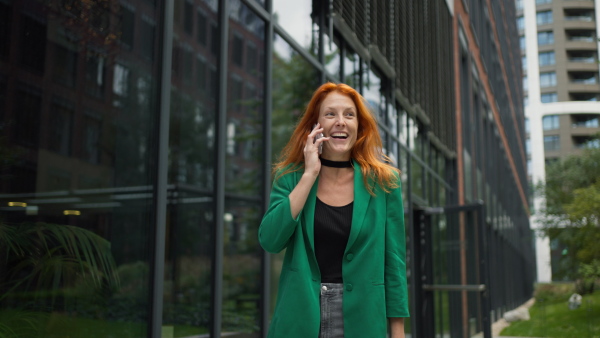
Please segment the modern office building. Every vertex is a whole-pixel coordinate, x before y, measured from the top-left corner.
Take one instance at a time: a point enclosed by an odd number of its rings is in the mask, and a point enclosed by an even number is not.
[[[514,2],[474,0],[372,1],[363,0],[299,1],[275,0],[94,0],[0,0],[0,251],[0,325],[28,337],[66,336],[143,337],[265,337],[273,309],[282,255],[267,255],[259,246],[256,233],[270,193],[271,168],[314,90],[325,81],[346,82],[361,92],[377,117],[386,153],[402,171],[411,316],[405,330],[413,337],[469,337],[480,331],[490,337],[490,323],[532,296],[535,263],[529,221],[520,59]]]
[[[531,184],[544,180],[546,164],[574,154],[580,154],[585,147],[600,147],[599,140],[593,140],[592,136],[600,131],[600,88],[598,60],[599,43],[597,37],[600,28],[596,21],[600,7],[600,2],[591,0],[522,0],[517,2],[517,25],[519,29],[525,92],[525,109],[527,120],[527,139],[528,175]],[[552,280],[552,265],[550,241],[539,234],[536,241],[537,261],[537,279],[541,282],[548,282]],[[537,197],[533,199],[534,209],[539,210],[544,202],[542,198]],[[541,226],[532,216],[532,226],[537,231]]]

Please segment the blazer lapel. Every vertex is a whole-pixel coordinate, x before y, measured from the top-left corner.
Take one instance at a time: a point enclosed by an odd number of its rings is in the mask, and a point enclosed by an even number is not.
[[[348,242],[346,248],[350,248],[353,244],[358,236],[363,225],[367,210],[371,197],[364,184],[363,177],[360,166],[357,162],[353,160],[354,168],[354,199],[351,230]]]

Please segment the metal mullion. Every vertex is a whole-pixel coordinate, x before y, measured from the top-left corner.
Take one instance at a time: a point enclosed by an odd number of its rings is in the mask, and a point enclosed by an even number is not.
[[[272,120],[271,122],[272,110],[272,79],[273,65],[272,61],[273,47],[274,28],[272,20],[266,20],[267,27],[266,31],[265,52],[266,57],[264,59],[265,65],[265,91],[264,98],[263,139],[263,193],[263,201],[262,208],[263,214],[268,208],[269,204],[271,169],[271,149],[272,147],[271,140]],[[262,275],[262,292],[260,313],[261,317],[260,329],[261,331],[260,336],[266,338],[269,326],[270,300],[270,292],[271,286],[270,279],[271,255],[262,249],[261,263]],[[272,1],[266,0],[266,6],[269,18],[271,18],[273,8]]]
[[[260,4],[255,0],[241,0],[241,2],[249,8],[259,17],[263,20],[268,21],[270,21],[272,16],[270,11],[266,9]]]
[[[164,275],[167,202],[168,159],[170,104],[173,25],[173,1],[163,1],[163,15],[161,19],[162,36],[161,37],[162,53],[160,57],[160,66],[161,70],[159,84],[159,114],[155,131],[157,135],[158,142],[156,146],[157,165],[154,185],[155,189],[153,203],[155,207],[154,220],[154,236],[153,240],[154,254],[151,262],[152,266],[151,295],[151,302],[150,319],[148,324],[149,336],[155,338],[161,337],[162,329]]]
[[[326,1],[320,1],[319,3],[321,7],[319,10],[318,25],[318,35],[319,39],[318,44],[318,58],[319,64],[323,66],[320,70],[320,83],[325,83],[326,79],[326,70],[324,66],[325,64],[324,37],[324,31],[323,27],[326,25],[325,20],[325,12],[324,8],[328,5]],[[330,37],[331,39],[334,37]]]
[[[228,17],[228,1],[219,1],[219,12],[218,16],[219,34],[218,82],[218,94],[216,124],[216,142],[217,146],[215,166],[215,214],[214,218],[215,236],[215,241],[213,265],[212,306],[212,324],[211,337],[220,337],[221,333],[223,302],[224,229],[225,193],[225,175],[226,171],[225,164],[226,127],[227,111],[227,74],[229,18]]]

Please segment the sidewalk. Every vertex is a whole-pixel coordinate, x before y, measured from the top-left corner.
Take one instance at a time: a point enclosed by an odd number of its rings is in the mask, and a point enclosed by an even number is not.
[[[501,319],[492,324],[492,338],[522,338],[524,337],[501,336],[500,333],[502,330],[510,325],[503,317]],[[535,303],[535,299],[533,298],[524,303],[516,309],[524,308],[528,309]],[[483,333],[479,333],[471,338],[483,338]],[[543,338],[541,337],[526,337],[529,338]]]

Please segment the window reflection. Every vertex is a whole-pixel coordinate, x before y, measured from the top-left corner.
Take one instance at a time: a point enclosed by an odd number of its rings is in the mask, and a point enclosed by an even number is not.
[[[340,50],[338,46],[337,39],[331,40],[327,34],[324,34],[325,63],[325,67],[328,72],[336,77],[341,77],[340,70]]]
[[[12,331],[27,330],[29,336],[91,336],[90,328],[109,336],[144,337],[149,323],[151,250],[154,181],[154,122],[158,114],[154,99],[157,95],[155,57],[142,58],[134,37],[139,30],[140,5],[137,0],[126,4],[111,0],[103,3],[59,2],[4,3],[0,5],[0,58],[4,64],[0,70],[2,126],[10,125],[10,131],[0,133],[0,162],[10,160],[10,167],[0,167],[0,248],[4,253],[0,276],[0,325]],[[3,235],[13,232],[18,235],[10,239],[23,246],[19,252],[3,245]],[[144,6],[144,16],[155,23],[160,13]],[[8,36],[17,50],[8,57]],[[154,35],[146,36],[150,46],[155,46]],[[25,206],[13,207],[7,203],[14,200]],[[5,97],[5,88],[10,88],[11,95]],[[154,48],[148,48],[146,54],[155,53]]]
[[[218,16],[215,5],[205,1],[184,1],[175,2],[171,101],[170,111],[169,166],[168,171],[169,201],[167,219],[166,238],[163,324],[175,337],[208,334],[212,326],[212,283],[214,276],[212,268],[215,246],[214,184],[216,148],[215,135],[217,89],[219,85],[217,74],[218,31],[215,26]]]
[[[344,71],[343,78],[343,82],[356,89],[360,89],[360,75],[361,77],[360,68],[360,60],[359,55],[348,49],[346,49],[345,53],[345,57],[343,61],[343,67]]]
[[[294,5],[290,6],[289,0],[273,0],[273,11],[275,19],[275,23],[282,27],[292,38],[304,48],[316,56],[318,49],[318,27],[315,21],[308,19],[313,17],[313,0],[302,0],[294,1]]]
[[[257,231],[262,217],[261,190],[264,184],[263,169],[263,152],[264,80],[258,73],[263,61],[259,52],[265,49],[265,23],[242,2],[234,2],[229,16],[230,30],[229,42],[232,47],[229,62],[226,134],[226,179],[225,190],[227,194],[224,218],[223,310],[222,332],[243,332],[249,337],[258,337],[260,325],[259,305],[261,289],[261,249],[258,243]]]

